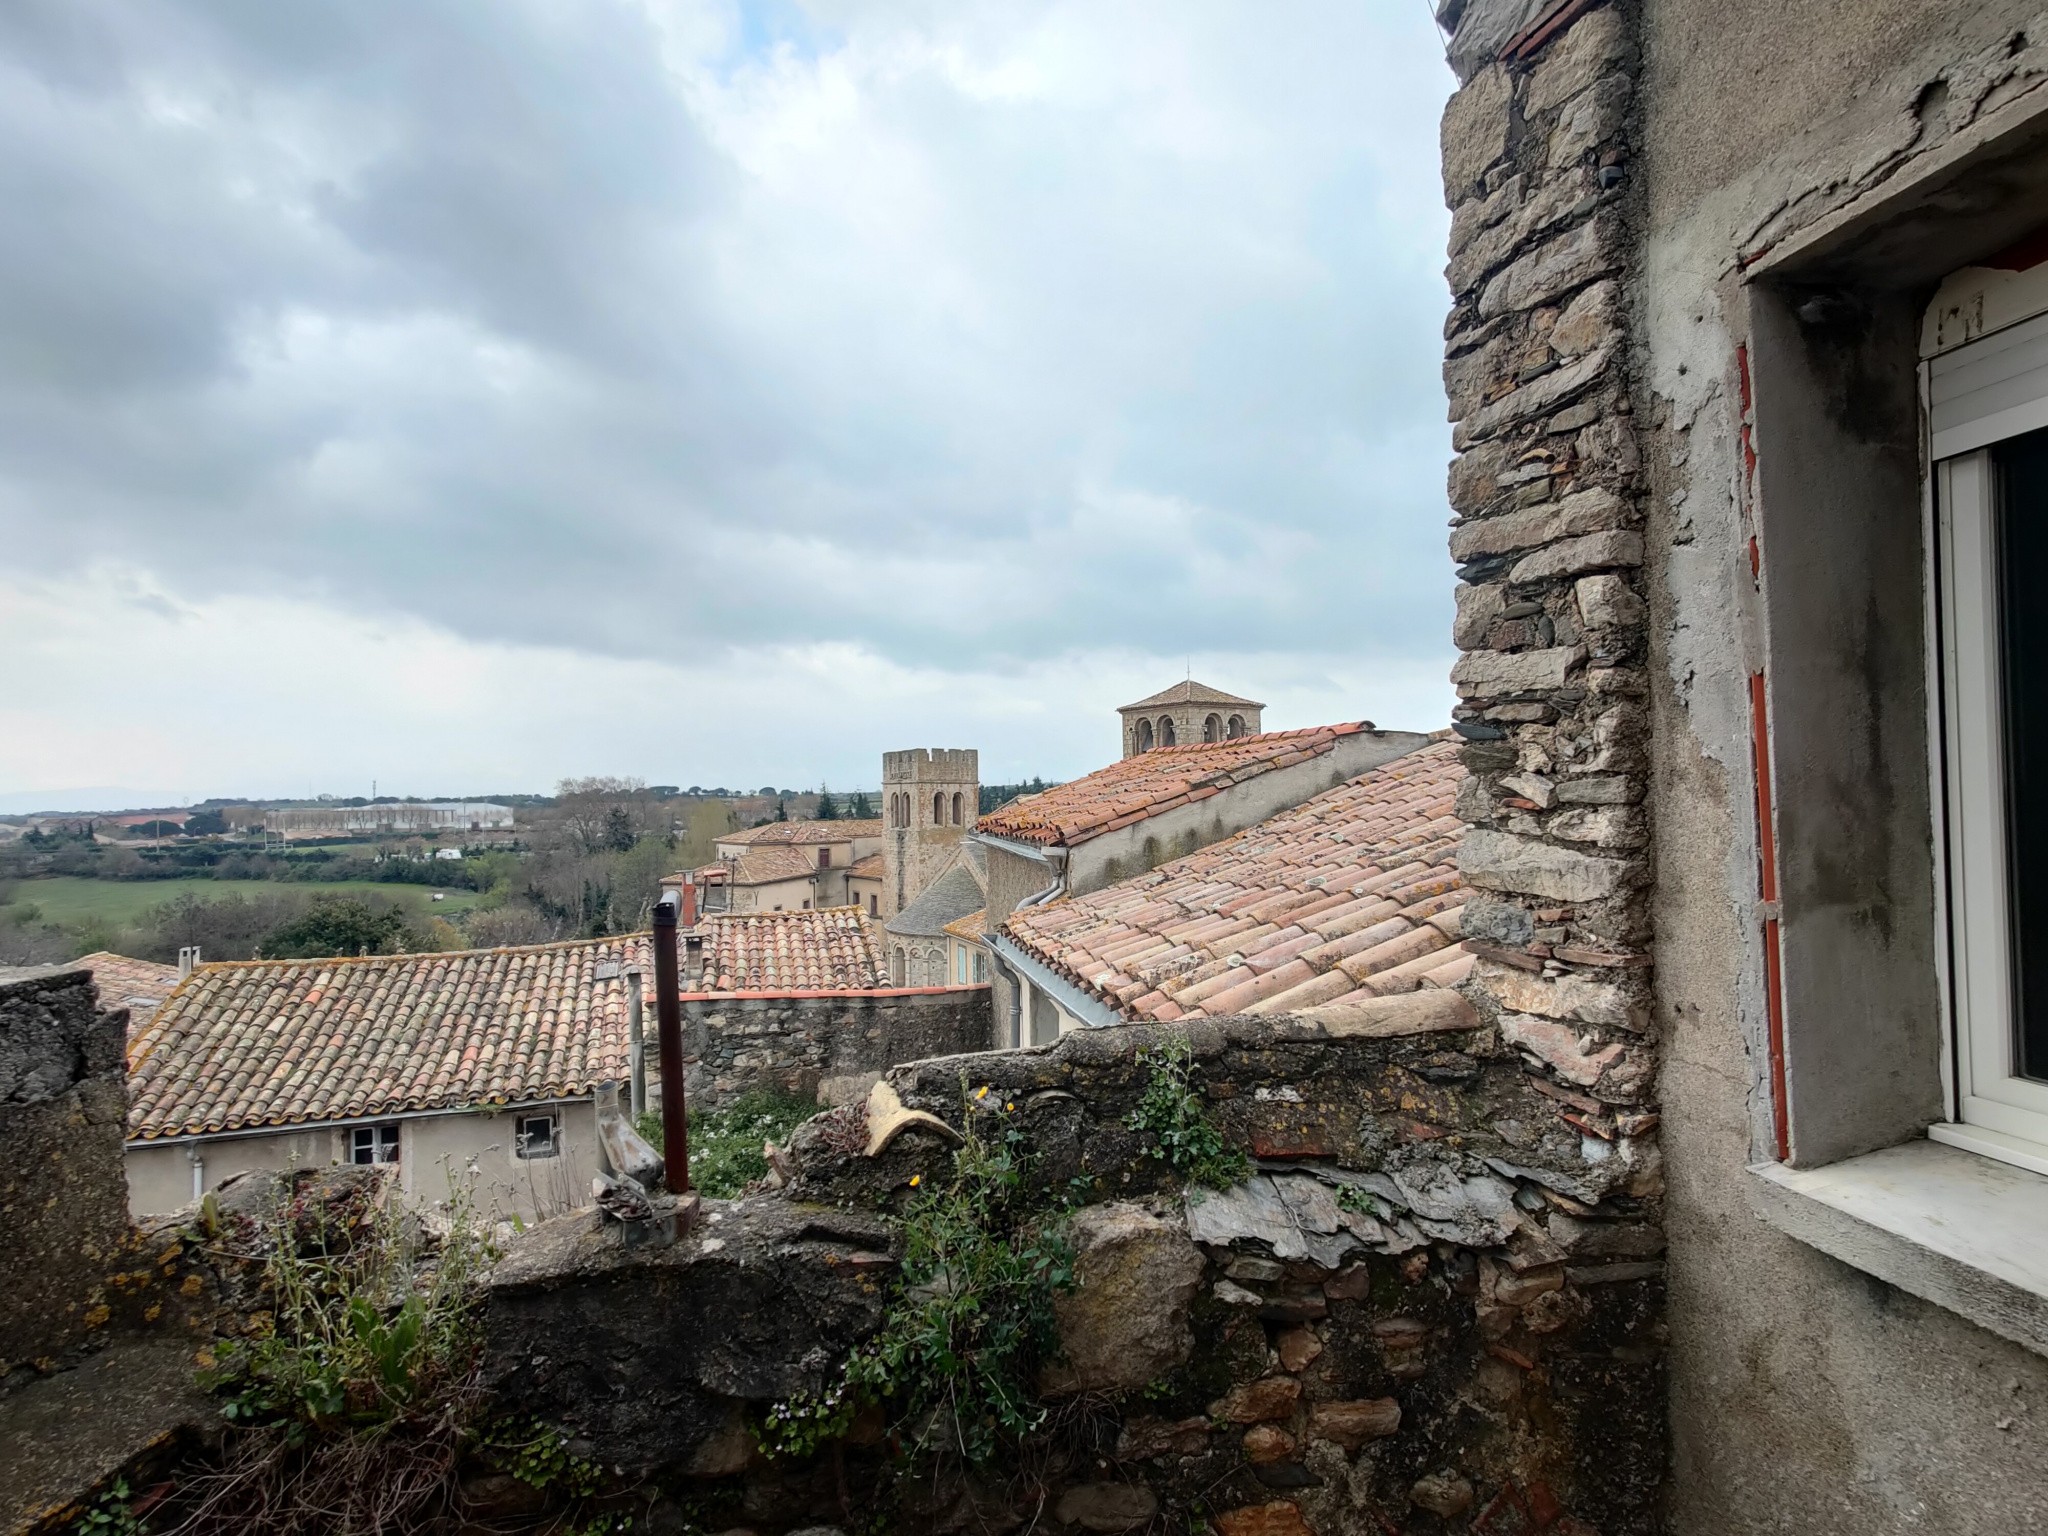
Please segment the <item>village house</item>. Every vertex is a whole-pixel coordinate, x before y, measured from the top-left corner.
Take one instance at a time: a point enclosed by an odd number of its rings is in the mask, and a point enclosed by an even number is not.
[[[1017,1045],[1044,1044],[1073,1027],[1232,1014],[1272,1014],[1429,987],[1453,987],[1466,978],[1476,960],[1460,943],[1467,890],[1454,862],[1464,827],[1453,807],[1463,772],[1455,743],[1440,738],[1194,854],[1090,893],[1017,910],[990,942],[1021,988]]]
[[[877,819],[772,822],[719,836],[714,845],[717,862],[689,873],[702,892],[703,911],[760,912],[808,910],[859,904],[868,896],[879,897],[880,884],[871,864],[856,890],[855,871],[881,854],[883,824]],[[683,875],[664,880],[664,888],[682,883]],[[878,901],[867,906],[871,915],[879,911]]]
[[[1636,1159],[1667,1245],[1670,1529],[1683,1533],[2015,1532],[2040,1522],[2039,1406],[2048,1392],[2048,1061],[2042,932],[2040,602],[2031,574],[2048,513],[2048,20],[2031,0],[1881,0],[1784,6],[1448,0],[1439,9],[1461,86],[1443,117],[1443,181],[1452,212],[1445,375],[1454,430],[1457,729],[1465,742],[1464,928],[1481,954],[1466,991],[1484,1014],[1583,1078],[1633,1057],[1662,1100],[1596,1116],[1588,1153]]]
[[[1086,895],[1230,836],[1357,774],[1428,744],[1419,732],[1380,732],[1368,722],[1349,723],[1151,749],[1039,794],[1019,798],[976,821],[971,838],[987,858],[982,882],[987,931],[998,932],[1012,912],[1065,896]],[[998,1033],[1028,1039],[1033,1031],[1023,1020],[1021,987],[998,962],[991,974]]]

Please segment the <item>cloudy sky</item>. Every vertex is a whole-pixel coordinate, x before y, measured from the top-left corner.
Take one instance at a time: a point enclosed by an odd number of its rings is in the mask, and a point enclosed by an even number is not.
[[[0,811],[116,798],[542,790],[564,774],[627,773],[666,783],[873,784],[884,748],[978,745],[987,779],[1080,773],[1115,755],[1114,707],[1184,674],[1268,701],[1271,726],[1356,718],[1425,729],[1447,719],[1450,585],[1441,472],[1449,445],[1436,369],[1445,296],[1434,125],[1450,82],[1424,0],[761,0],[349,0],[8,0],[0,26]]]

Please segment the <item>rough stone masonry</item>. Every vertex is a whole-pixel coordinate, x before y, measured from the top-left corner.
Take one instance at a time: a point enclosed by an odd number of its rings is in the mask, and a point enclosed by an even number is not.
[[[1467,880],[1484,895],[1465,907],[1467,944],[1481,955],[1465,991],[1522,1059],[1559,1119],[1579,1133],[1586,1162],[1628,1168],[1628,1193],[1653,1205],[1661,1192],[1650,994],[1649,837],[1644,805],[1648,735],[1641,466],[1628,382],[1630,340],[1622,290],[1633,257],[1628,214],[1630,112],[1638,54],[1628,14],[1620,6],[1475,4],[1468,9],[1502,12],[1490,29],[1449,3],[1460,41],[1484,35],[1492,46],[1452,55],[1464,84],[1447,106],[1441,131],[1445,197],[1453,212],[1447,275],[1452,292],[1444,372],[1457,456],[1449,472],[1452,554],[1458,565],[1454,723],[1469,771],[1457,808],[1470,827],[1460,860]]]

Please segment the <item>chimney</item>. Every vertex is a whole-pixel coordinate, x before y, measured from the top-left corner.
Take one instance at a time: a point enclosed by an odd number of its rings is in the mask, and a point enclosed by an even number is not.
[[[680,927],[685,930],[695,929],[698,922],[698,892],[695,876],[687,876],[680,887],[681,902]]]
[[[200,946],[184,946],[178,952],[178,972],[180,981],[187,979],[200,962],[201,952]]]

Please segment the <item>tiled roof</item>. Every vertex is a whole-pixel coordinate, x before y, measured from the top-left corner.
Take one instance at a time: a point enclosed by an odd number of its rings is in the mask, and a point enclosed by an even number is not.
[[[141,1028],[177,986],[180,979],[177,967],[101,951],[87,954],[72,962],[69,968],[84,967],[92,971],[97,988],[100,1008],[107,1009],[125,1007],[130,1010],[129,1029],[133,1031]]]
[[[1452,809],[1462,771],[1455,742],[1437,740],[1208,848],[1096,893],[1014,913],[1004,929],[1021,948],[1129,1017],[1165,1020],[1203,1014],[1266,1013],[1455,982],[1473,962],[1457,945],[1465,890],[1454,861],[1464,828]]]
[[[856,838],[879,838],[883,832],[883,822],[878,818],[861,820],[800,820],[774,822],[718,836],[713,841],[718,844],[757,847],[770,846],[811,845],[848,842]]]
[[[953,937],[972,942],[980,942],[987,934],[986,909],[979,909],[945,925],[943,931]]]
[[[1247,779],[1331,752],[1339,738],[1372,728],[1364,721],[1298,730],[1266,733],[1213,743],[1191,743],[1139,753],[1086,776],[1005,805],[977,821],[978,831],[1036,844],[1072,846],[1187,803],[1204,799]]]
[[[705,867],[710,872],[723,873],[730,883],[738,885],[759,885],[809,878],[818,871],[815,855],[798,848],[774,846],[745,849],[737,859],[724,861]]]
[[[626,985],[622,972],[629,959],[651,976],[646,934],[517,948],[340,959],[218,963],[200,966],[129,1043],[131,1136],[146,1138],[577,1096],[601,1082],[621,1080],[626,1070]]]
[[[1119,707],[1120,712],[1186,703],[1201,704],[1234,705],[1263,709],[1264,705],[1260,702],[1232,695],[1188,679],[1137,702]]]
[[[982,881],[968,862],[955,863],[921,892],[895,917],[886,924],[888,933],[909,936],[935,936],[944,931],[947,924],[985,906],[986,896]]]
[[[847,867],[848,878],[881,880],[884,876],[884,858],[879,852],[861,857]]]
[[[719,915],[710,918],[703,991],[863,990],[887,987],[886,974],[870,924],[858,907],[850,906],[793,912]]]

